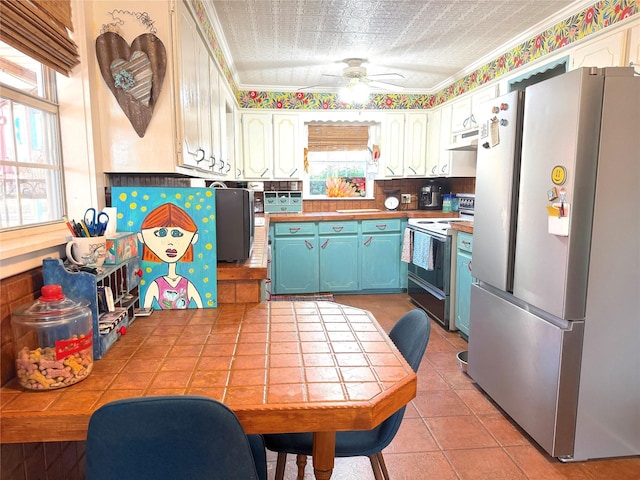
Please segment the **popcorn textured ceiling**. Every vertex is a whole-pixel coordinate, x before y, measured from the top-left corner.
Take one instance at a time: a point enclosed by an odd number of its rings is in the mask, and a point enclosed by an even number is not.
[[[341,79],[322,74],[341,75],[346,65],[341,60],[354,57],[368,59],[364,66],[368,75],[399,73],[405,77],[382,76],[375,79],[401,85],[409,92],[430,92],[460,75],[464,69],[478,62],[526,33],[531,34],[551,22],[560,11],[564,15],[575,12],[586,5],[589,1],[527,0],[453,0],[447,1],[371,0],[214,0],[203,2],[210,15],[216,16],[222,29],[221,42],[228,50],[228,60],[240,88],[249,89],[294,91],[306,87],[334,89]]]

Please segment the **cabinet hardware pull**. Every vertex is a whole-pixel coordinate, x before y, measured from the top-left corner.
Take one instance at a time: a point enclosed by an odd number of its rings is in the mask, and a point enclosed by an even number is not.
[[[337,232],[340,232],[343,228],[343,226],[333,226],[332,229]]]
[[[472,261],[470,260],[467,266],[468,266],[468,269],[471,273],[472,269]]]
[[[326,239],[326,240],[321,246],[322,249],[325,249],[329,242],[329,239]]]
[[[266,168],[262,173],[260,176],[260,177],[264,177],[269,170],[269,168]]]
[[[294,176],[298,169],[296,167],[291,173],[289,176],[290,178]]]
[[[436,173],[436,169],[437,167],[435,164],[432,168],[432,169],[431,173],[434,174]]]
[[[312,243],[307,240],[305,240],[305,243],[309,249],[313,249],[314,247]]]
[[[229,161],[227,164],[227,171],[226,169],[225,174],[228,174],[231,168],[231,164]]]
[[[387,168],[386,166],[387,170],[392,174],[390,175],[395,175],[395,173],[391,168],[387,166]]]
[[[416,174],[418,172],[410,166],[408,167],[412,172],[412,173]]]
[[[292,233],[295,233],[299,231],[300,229],[300,227],[289,227],[289,231]]]
[[[471,242],[463,240],[462,241],[461,243],[464,245],[470,245],[471,243]]]
[[[448,166],[448,164],[447,164],[443,165],[443,166],[441,170],[442,173],[446,173],[445,172]]]
[[[380,230],[385,230],[387,228],[387,224],[376,224],[376,228]]]
[[[364,243],[365,246],[369,246],[371,243],[373,239],[373,238],[371,235]]]
[[[196,151],[196,162],[199,163],[205,159],[206,155],[205,156],[205,152],[202,148],[198,148]]]

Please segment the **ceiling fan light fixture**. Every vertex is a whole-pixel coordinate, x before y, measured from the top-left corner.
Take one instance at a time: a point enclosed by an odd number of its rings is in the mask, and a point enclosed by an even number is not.
[[[364,104],[368,102],[369,98],[369,88],[362,82],[358,81],[358,79],[353,79],[347,86],[340,89],[339,93],[339,97],[342,102],[349,104],[355,103],[358,104]]]

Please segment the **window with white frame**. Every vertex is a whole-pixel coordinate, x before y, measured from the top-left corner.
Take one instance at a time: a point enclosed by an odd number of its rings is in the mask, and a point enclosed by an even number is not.
[[[0,41],[0,230],[5,230],[60,221],[64,213],[64,200],[58,105],[55,93],[55,73],[37,61]]]
[[[304,197],[311,199],[325,199],[329,198],[350,199],[358,199],[373,198],[372,147],[369,132],[370,125],[336,124],[307,124],[306,128],[307,132],[307,150],[305,154],[305,168]]]

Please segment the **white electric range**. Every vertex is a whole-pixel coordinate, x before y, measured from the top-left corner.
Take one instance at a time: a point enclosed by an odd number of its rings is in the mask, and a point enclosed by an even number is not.
[[[458,198],[459,206],[459,218],[409,218],[408,227],[412,232],[412,260],[408,266],[408,293],[413,303],[424,310],[447,330],[457,330],[455,323],[455,271],[457,250],[455,246],[457,231],[450,227],[453,223],[473,221],[473,214],[474,194],[459,194]],[[429,248],[428,261],[424,261],[424,247]],[[416,249],[420,250],[420,256]]]

